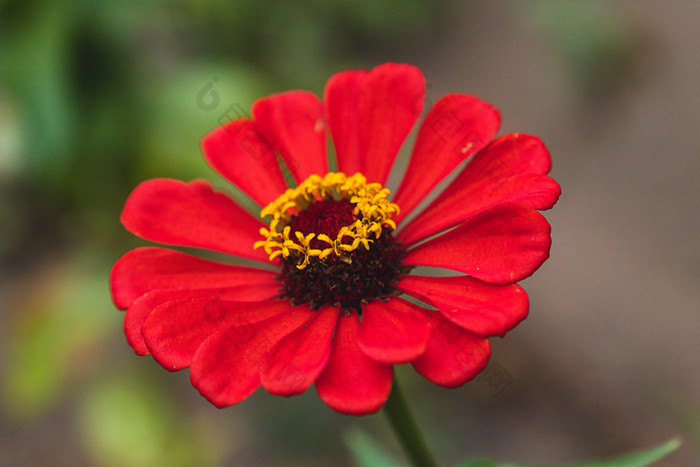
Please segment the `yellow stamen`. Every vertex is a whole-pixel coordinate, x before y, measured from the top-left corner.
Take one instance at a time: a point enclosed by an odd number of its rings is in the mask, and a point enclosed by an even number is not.
[[[254,248],[263,247],[271,260],[279,256],[286,258],[293,254],[299,254],[298,269],[305,269],[311,260],[323,260],[331,255],[337,256],[340,260],[349,264],[352,260],[346,255],[362,245],[368,251],[373,240],[380,238],[384,226],[394,230],[397,224],[390,218],[399,212],[398,206],[385,199],[391,192],[377,183],[367,183],[365,177],[358,173],[349,177],[342,173],[329,173],[324,177],[313,174],[295,188],[290,188],[261,211],[261,218],[270,217],[270,228],[261,228],[260,233],[265,239],[254,243]],[[312,233],[305,235],[297,231],[290,237],[291,229],[289,225],[293,217],[314,202],[324,200],[347,200],[354,205],[353,215],[357,218],[351,225],[341,227],[335,239],[331,238],[325,233]],[[314,238],[329,245],[323,249],[311,248],[310,243]]]

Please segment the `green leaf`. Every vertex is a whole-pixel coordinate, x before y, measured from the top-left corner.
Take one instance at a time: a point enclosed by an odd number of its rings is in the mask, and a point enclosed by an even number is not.
[[[515,464],[507,463],[500,463],[490,459],[478,458],[480,459],[474,459],[463,461],[457,467],[519,467]]]
[[[569,467],[642,467],[649,466],[677,449],[681,445],[681,441],[677,437],[663,444],[647,450],[621,456],[613,459],[573,464],[570,464]]]
[[[369,436],[364,432],[358,429],[345,432],[344,440],[353,457],[355,464],[359,467],[400,467],[404,465],[383,449]]]
[[[649,466],[677,449],[681,443],[679,439],[675,438],[659,446],[647,450],[625,455],[611,459],[597,461],[567,464],[563,467],[644,467]],[[501,463],[487,459],[471,459],[460,462],[457,467],[529,467],[523,464]]]

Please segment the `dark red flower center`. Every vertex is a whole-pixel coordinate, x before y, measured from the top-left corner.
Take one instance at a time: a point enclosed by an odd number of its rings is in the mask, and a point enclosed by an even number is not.
[[[317,236],[320,234],[326,234],[331,238],[335,238],[342,227],[350,225],[356,220],[353,213],[354,207],[348,200],[342,199],[338,201],[334,200],[321,200],[311,204],[305,209],[293,217],[289,225],[293,232],[298,231],[306,235],[313,233]],[[322,248],[328,245],[318,240],[314,239],[310,242],[311,248]]]
[[[361,302],[392,293],[392,285],[400,272],[400,260],[401,248],[392,235],[392,229],[384,228],[381,235],[370,243],[368,249],[361,246],[347,253],[347,258],[331,255],[319,261],[312,261],[303,269],[298,268],[299,259],[298,254],[293,254],[283,259],[281,277],[284,293],[294,305],[308,303],[315,310],[326,304],[344,307],[352,307],[361,313]],[[315,202],[293,217],[289,225],[293,232],[325,234],[334,239],[342,227],[350,225],[358,219],[353,213],[355,207],[347,200],[324,200]],[[311,240],[311,247],[318,248],[314,244],[315,240]]]

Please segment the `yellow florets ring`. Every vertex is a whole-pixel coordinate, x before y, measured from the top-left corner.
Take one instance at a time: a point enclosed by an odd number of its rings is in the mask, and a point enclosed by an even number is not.
[[[296,267],[303,270],[311,260],[323,260],[333,255],[347,263],[352,262],[349,253],[362,246],[369,251],[369,244],[380,237],[384,228],[396,229],[396,225],[390,218],[399,212],[398,206],[385,198],[391,193],[379,183],[367,183],[365,177],[358,173],[349,177],[342,173],[328,173],[323,177],[313,174],[295,188],[290,188],[261,211],[260,218],[270,218],[269,228],[261,228],[260,233],[266,238],[255,243],[254,248],[263,247],[271,260],[281,255],[284,259],[298,256],[299,260]],[[293,231],[290,225],[296,217],[311,205],[318,201],[348,201],[353,207],[354,221],[340,227],[336,234],[331,236],[326,232],[309,232]]]

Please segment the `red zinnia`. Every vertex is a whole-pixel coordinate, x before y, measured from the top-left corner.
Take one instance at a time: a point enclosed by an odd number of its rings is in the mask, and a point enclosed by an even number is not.
[[[252,119],[240,118],[214,130],[201,143],[208,163],[262,207],[262,222],[204,181],[149,180],[138,186],[128,198],[120,220],[129,231],[145,239],[166,244],[209,249],[267,263],[267,268],[246,267],[210,261],[172,250],[154,247],[139,248],[125,254],[114,266],[111,276],[112,296],[118,308],[126,309],[125,332],[129,343],[139,355],[149,354],[171,372],[189,367],[193,385],[215,406],[224,407],[243,401],[261,385],[270,393],[288,396],[304,392],[314,381],[319,395],[333,410],[358,415],[377,411],[385,402],[392,387],[392,364],[411,362],[416,371],[435,384],[452,388],[467,382],[484,368],[490,355],[489,336],[502,336],[528,314],[528,295],[515,283],[531,275],[550,254],[550,226],[538,210],[551,208],[561,192],[556,182],[545,175],[550,169],[549,153],[538,137],[511,133],[493,140],[501,120],[496,108],[470,95],[452,94],[439,99],[422,122],[405,176],[391,202],[383,187],[398,151],[422,112],[425,84],[421,71],[410,65],[386,64],[369,71],[345,71],[330,77],[322,102],[311,92],[291,91],[260,99],[252,106]],[[427,209],[408,222],[401,222],[444,177],[473,154],[473,159]],[[419,264],[462,272],[453,277],[408,275]],[[327,137],[332,139],[339,172],[328,173]],[[279,160],[298,184],[288,190]],[[398,298],[402,292],[418,300]]]

